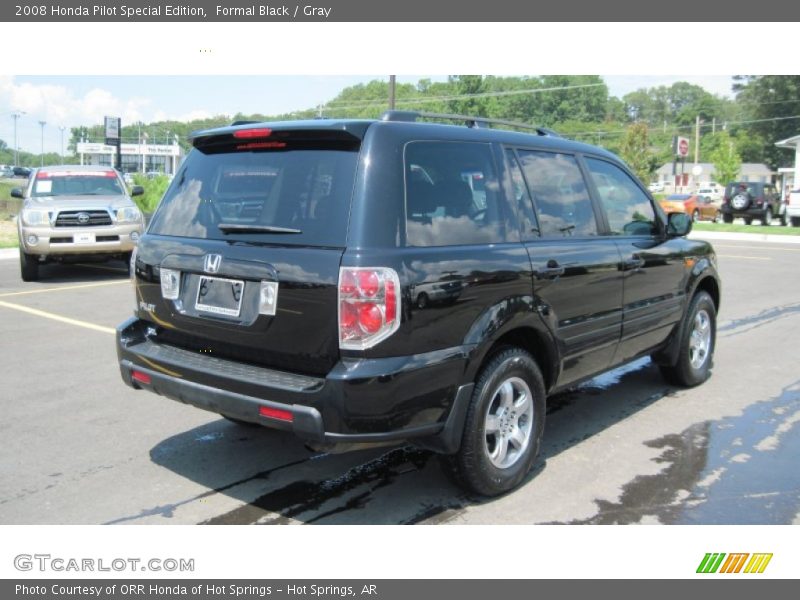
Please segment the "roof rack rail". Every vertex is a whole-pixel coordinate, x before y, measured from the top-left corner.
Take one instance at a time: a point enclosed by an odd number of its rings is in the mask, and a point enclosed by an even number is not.
[[[262,121],[252,120],[236,120],[230,124],[230,126],[234,126],[247,125],[259,123]]]
[[[384,111],[381,117],[381,121],[406,122],[415,122],[420,118],[424,118],[463,122],[467,127],[474,128],[486,127],[488,125],[500,125],[513,128],[535,131],[539,136],[561,137],[558,133],[550,129],[534,125],[507,120],[474,116],[456,114],[394,110]]]

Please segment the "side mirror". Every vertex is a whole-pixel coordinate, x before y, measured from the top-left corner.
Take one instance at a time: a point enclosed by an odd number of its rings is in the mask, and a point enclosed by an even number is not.
[[[131,188],[130,196],[132,197],[142,195],[144,194],[144,189],[141,185],[136,185]]]
[[[16,198],[23,199],[24,197],[23,192],[21,188],[12,188],[10,192],[10,196]]]
[[[668,216],[667,233],[668,237],[682,237],[687,235],[691,232],[692,226],[692,220],[689,214],[683,213],[669,213]]]

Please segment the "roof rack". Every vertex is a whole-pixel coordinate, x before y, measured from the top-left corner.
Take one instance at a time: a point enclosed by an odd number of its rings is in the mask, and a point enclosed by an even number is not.
[[[534,125],[507,120],[474,116],[454,114],[395,110],[390,110],[384,112],[381,117],[382,121],[416,122],[420,118],[424,118],[463,122],[467,127],[474,128],[479,128],[491,125],[500,125],[513,128],[535,131],[539,136],[561,137],[558,133],[550,129]]]

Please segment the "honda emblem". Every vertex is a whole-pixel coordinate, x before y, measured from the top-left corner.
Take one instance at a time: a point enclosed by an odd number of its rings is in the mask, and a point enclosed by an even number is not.
[[[204,258],[204,270],[205,272],[213,274],[218,272],[221,264],[222,257],[218,254],[207,254]]]

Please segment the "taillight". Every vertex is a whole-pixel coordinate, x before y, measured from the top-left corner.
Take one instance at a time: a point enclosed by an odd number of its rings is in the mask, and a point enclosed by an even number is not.
[[[372,268],[354,267],[342,267],[339,274],[338,291],[338,305],[339,345],[341,349],[363,350],[374,346],[394,333],[399,328],[401,306],[399,277],[393,269],[381,267]]]

